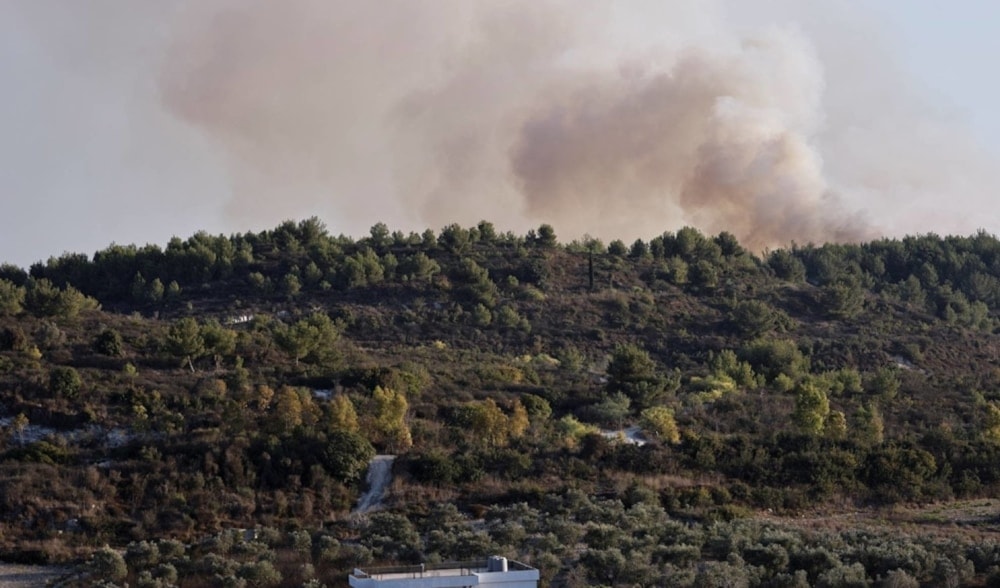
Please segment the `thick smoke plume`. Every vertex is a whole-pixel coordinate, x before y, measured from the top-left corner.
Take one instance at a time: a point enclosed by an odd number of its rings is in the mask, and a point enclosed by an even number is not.
[[[939,103],[893,60],[892,29],[877,11],[901,9],[883,0],[804,2],[793,0],[388,0],[159,0],[155,2],[16,0],[0,3],[0,75],[6,86],[0,106],[0,185],[6,212],[0,216],[0,260],[25,264],[61,251],[93,251],[111,242],[165,243],[172,235],[264,229],[284,219],[318,216],[334,231],[360,235],[378,220],[405,231],[487,219],[516,233],[550,222],[564,241],[583,236],[632,239],[692,225],[708,232],[731,231],[752,248],[931,231],[942,233],[1000,229],[1000,209],[994,206],[998,156],[976,142],[962,117],[943,116]]]
[[[209,133],[226,151],[235,196],[228,209],[237,217],[279,216],[290,210],[333,210],[344,216],[436,225],[486,219],[517,228],[548,221],[566,235],[648,236],[689,223],[710,232],[728,230],[753,248],[798,242],[859,239],[873,234],[866,224],[844,212],[825,177],[816,139],[823,123],[823,70],[809,43],[793,28],[774,28],[742,35],[710,29],[708,38],[689,40],[667,20],[662,34],[669,46],[623,49],[600,23],[615,16],[598,3],[521,3],[304,1],[295,2],[197,0],[179,15],[161,77],[164,104],[177,116]],[[677,4],[678,12],[699,13],[692,5]]]
[[[825,156],[849,154],[857,146],[829,126],[825,70],[810,39],[795,26],[739,28],[726,22],[724,4],[706,2],[622,3],[523,0],[511,2],[357,2],[353,0],[189,0],[176,12],[159,78],[163,104],[174,116],[203,131],[224,149],[233,194],[226,210],[239,222],[318,214],[341,226],[383,220],[395,226],[440,226],[452,222],[470,224],[484,218],[518,231],[547,221],[564,236],[648,237],[689,224],[711,233],[727,230],[755,249],[801,242],[860,240],[880,232],[865,220],[859,201],[901,196],[897,182],[850,167],[835,177]],[[637,24],[656,20],[655,38],[638,34]],[[850,126],[858,141],[872,139],[856,126]]]

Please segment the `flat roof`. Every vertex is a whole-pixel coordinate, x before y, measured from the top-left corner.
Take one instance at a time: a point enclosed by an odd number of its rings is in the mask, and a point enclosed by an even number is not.
[[[367,578],[379,580],[391,580],[442,577],[470,576],[474,574],[493,573],[502,573],[498,571],[491,572],[487,560],[475,560],[471,561],[432,563],[406,566],[381,567],[364,569],[356,568],[351,575],[358,578]],[[526,571],[533,571],[535,568],[514,560],[507,560],[507,572]]]
[[[486,568],[477,568],[473,569],[465,568],[446,568],[440,569],[411,572],[397,572],[375,573],[369,573],[368,577],[380,580],[406,579],[415,578],[442,577],[470,576],[474,573],[479,573],[486,572]]]

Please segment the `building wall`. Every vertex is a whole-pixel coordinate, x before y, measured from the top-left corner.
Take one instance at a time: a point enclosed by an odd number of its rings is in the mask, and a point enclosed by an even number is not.
[[[522,571],[491,572],[479,573],[475,574],[479,580],[478,586],[489,588],[537,588],[537,584],[539,579],[539,574],[538,570],[520,570]]]

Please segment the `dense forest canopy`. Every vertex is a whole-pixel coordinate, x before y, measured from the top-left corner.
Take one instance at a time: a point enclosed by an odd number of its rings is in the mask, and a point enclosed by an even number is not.
[[[956,585],[1000,579],[992,516],[972,517],[963,531],[922,536],[879,531],[860,520],[818,532],[787,524],[788,516],[825,516],[845,508],[872,513],[930,503],[980,504],[1000,488],[1000,344],[1000,240],[983,232],[968,237],[925,235],[852,244],[799,245],[755,255],[726,232],[711,237],[689,227],[631,243],[586,238],[562,244],[549,224],[521,235],[497,231],[490,222],[405,234],[378,223],[364,239],[332,235],[313,217],[261,232],[225,236],[200,233],[159,246],[112,245],[91,256],[69,253],[29,267],[0,266],[0,557],[37,561],[88,561],[86,578],[146,585],[338,585],[354,565],[481,557],[496,552],[533,563],[551,585],[714,585],[712,577],[742,578],[742,586],[857,585],[894,579],[899,587],[955,578]],[[375,452],[397,454],[385,509],[374,514],[350,515]]]

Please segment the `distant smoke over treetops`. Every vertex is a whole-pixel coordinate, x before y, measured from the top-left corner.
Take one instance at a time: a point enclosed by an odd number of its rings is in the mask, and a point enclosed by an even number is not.
[[[736,26],[721,1],[625,2],[516,0],[511,2],[304,0],[193,0],[181,2],[170,20],[156,82],[163,106],[171,115],[205,133],[222,152],[232,192],[225,209],[236,226],[315,214],[336,217],[335,227],[384,220],[392,226],[439,226],[488,220],[515,231],[550,222],[562,237],[648,237],[689,224],[711,233],[728,230],[753,249],[808,242],[864,240],[920,220],[929,194],[953,188],[954,167],[935,176],[942,154],[969,151],[963,138],[920,122],[919,108],[910,108],[903,86],[879,85],[879,73],[862,69],[837,81],[857,85],[854,89],[833,88],[818,43],[799,24]],[[851,91],[877,95],[866,104],[851,104]],[[934,147],[914,147],[915,140],[933,137]],[[902,210],[895,220],[885,220],[887,210]]]

